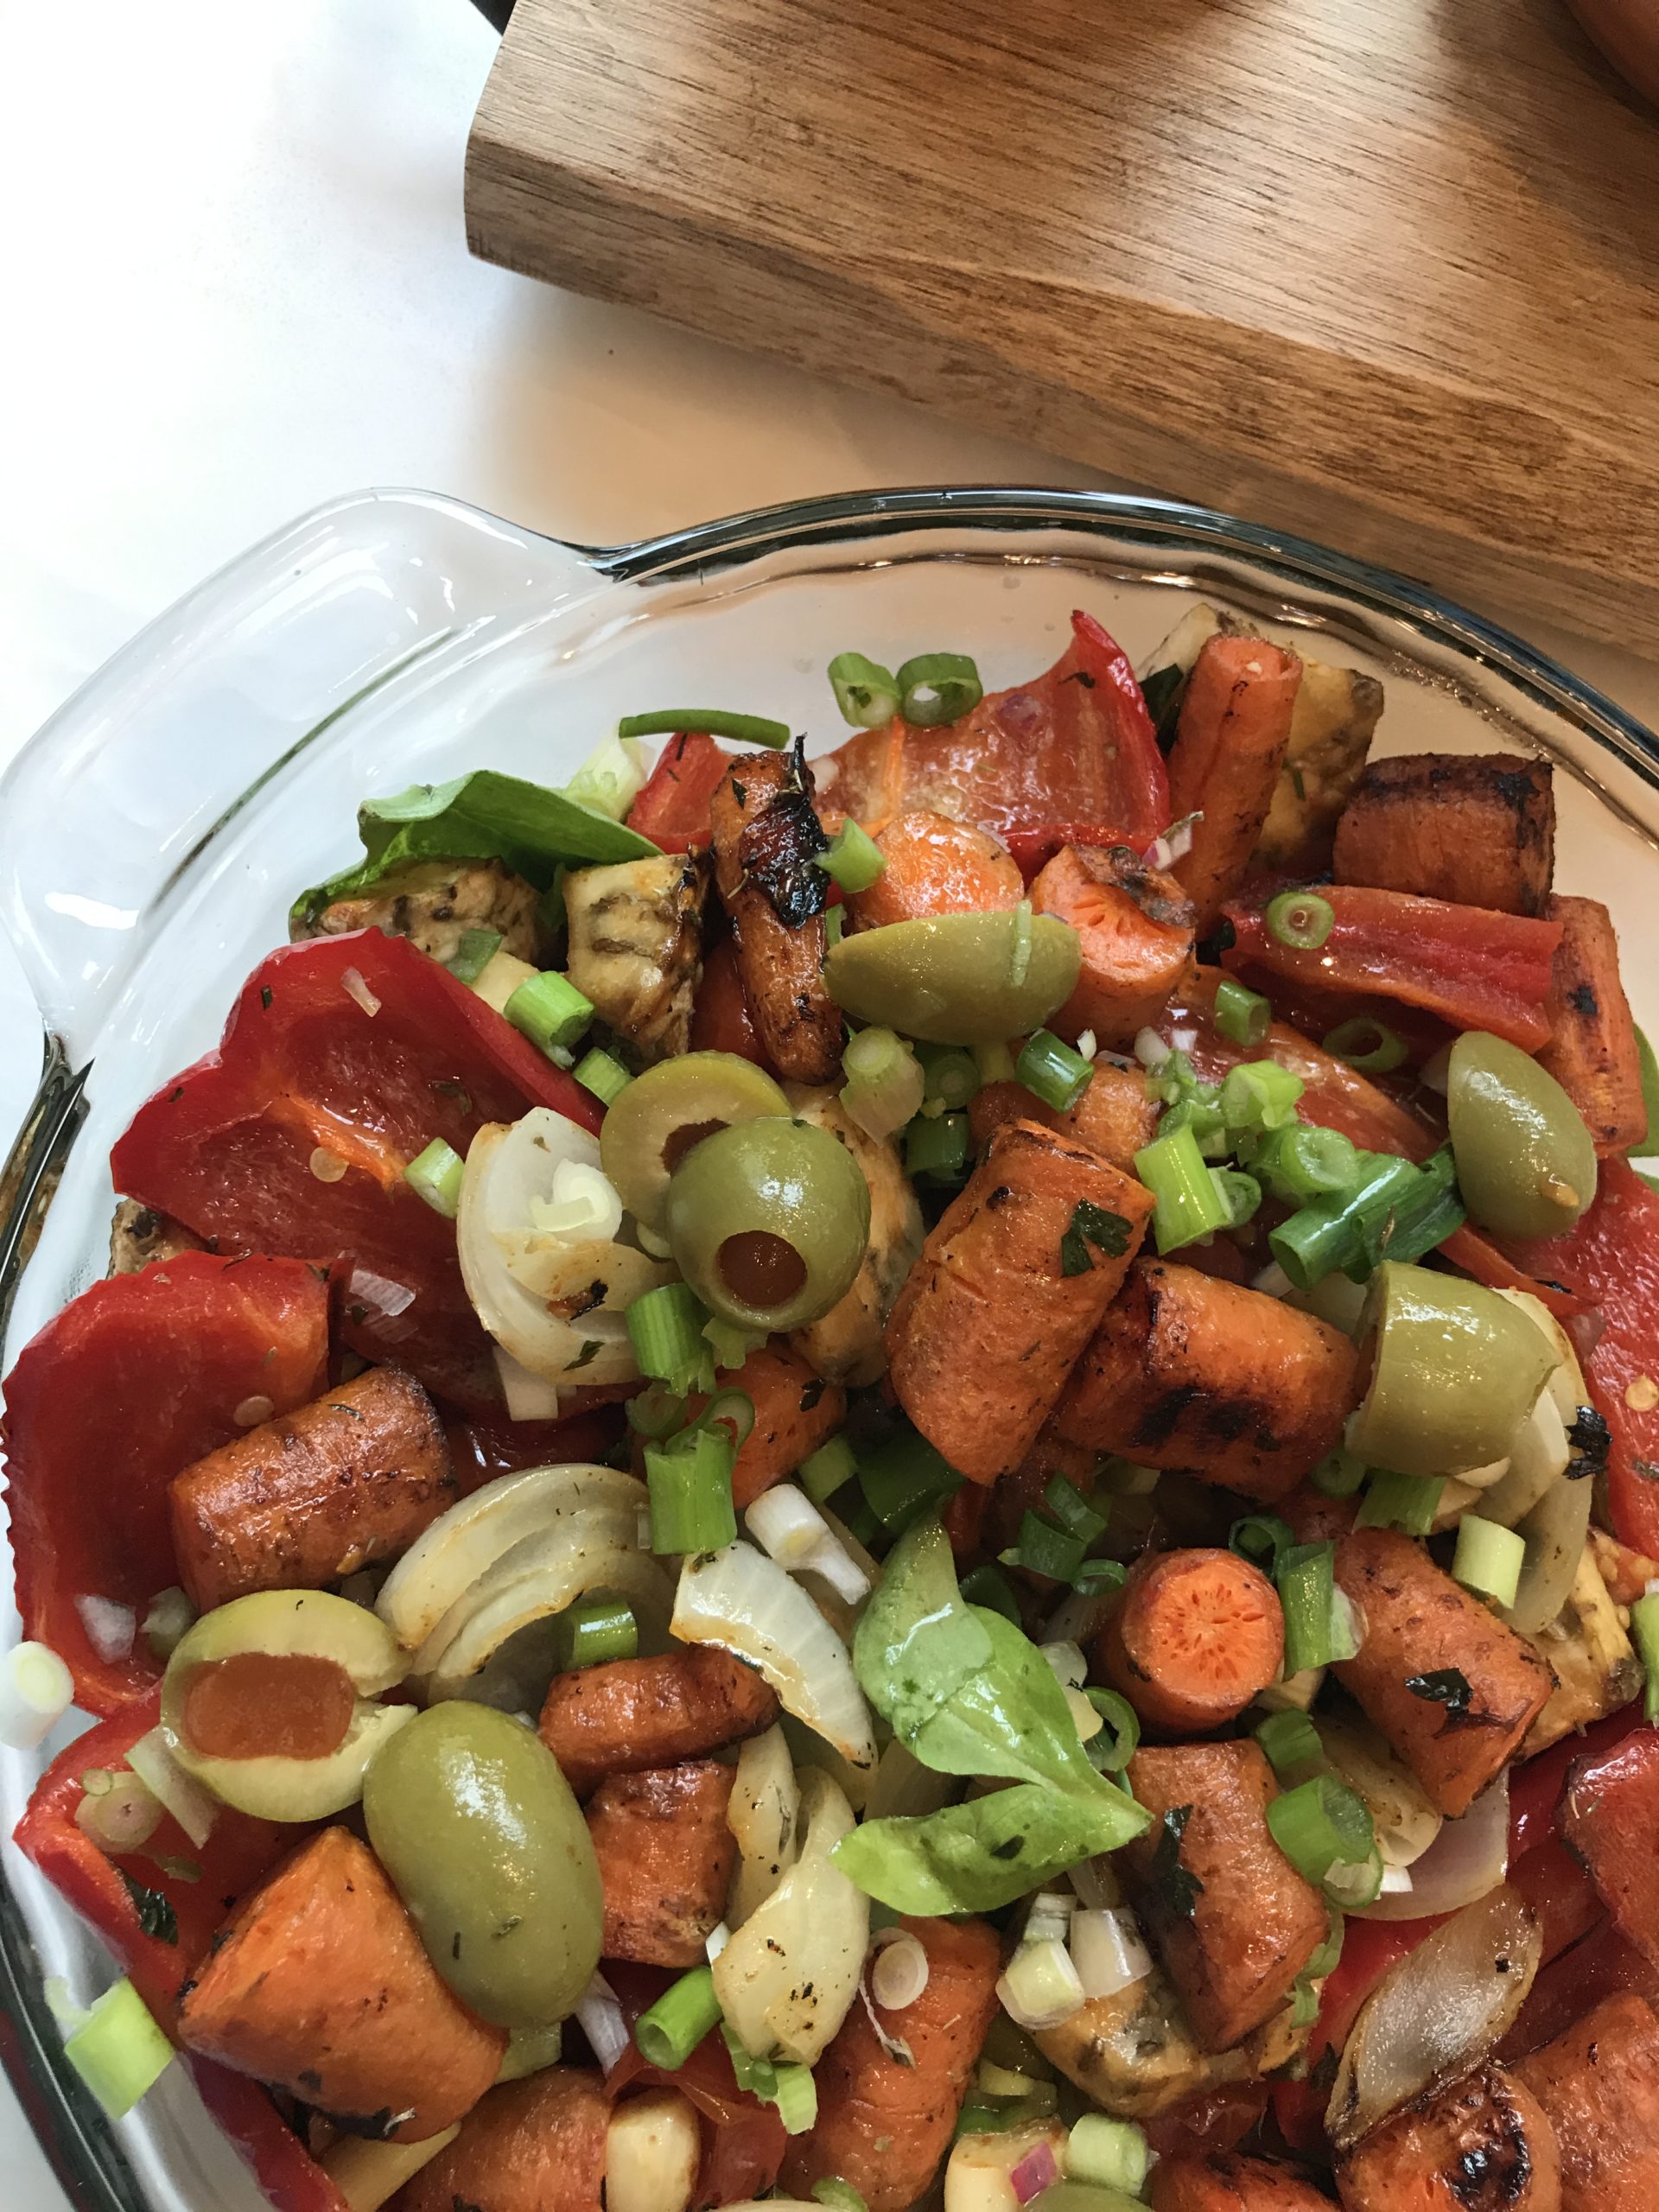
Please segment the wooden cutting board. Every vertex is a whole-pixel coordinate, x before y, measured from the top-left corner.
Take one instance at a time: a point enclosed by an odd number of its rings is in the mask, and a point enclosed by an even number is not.
[[[1607,70],[1557,0],[517,0],[471,136],[466,181],[468,238],[478,254],[564,286],[626,302],[837,378],[912,397],[1143,484],[1319,537],[1477,601],[1497,598],[1601,636],[1659,649],[1659,120]]]

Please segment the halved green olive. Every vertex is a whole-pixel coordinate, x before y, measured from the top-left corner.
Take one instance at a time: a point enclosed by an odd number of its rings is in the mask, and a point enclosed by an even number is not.
[[[684,1279],[712,1313],[744,1328],[783,1331],[805,1325],[830,1310],[850,1287],[862,1262],[870,1229],[869,1185],[850,1154],[826,1128],[781,1116],[754,1121],[714,1134],[690,1151],[670,1182],[665,1214],[668,1240]]]
[[[602,1169],[637,1220],[660,1233],[670,1178],[693,1146],[719,1130],[765,1116],[787,1116],[788,1103],[779,1085],[758,1066],[737,1055],[715,1052],[686,1053],[646,1070],[622,1090],[607,1110],[600,1137]]]
[[[1460,1190],[1471,1218],[1479,1225],[1503,1235],[1549,1238],[1569,1231],[1592,1204],[1597,1191],[1598,1163],[1592,1137],[1578,1109],[1562,1086],[1531,1057],[1505,1039],[1482,1033],[1468,1033],[1457,1039],[1449,1055],[1447,1098],[1449,1128]]]
[[[1526,1313],[1491,1288],[1414,1265],[1389,1261],[1378,1269],[1371,1285],[1361,1334],[1362,1356],[1370,1348],[1372,1373],[1366,1396],[1348,1426],[1348,1447],[1370,1465],[1421,1478],[1453,1476],[1503,1459],[1556,1363],[1556,1350]]]
[[[907,1037],[933,1043],[967,1046],[1000,1042],[1035,1030],[1071,996],[1081,968],[1080,944],[1075,929],[1059,918],[1019,910],[990,913],[950,913],[896,923],[847,935],[828,954],[823,971],[826,986],[837,1004],[860,1021],[887,1026]]]
[[[491,1707],[457,1700],[435,1706],[415,1719],[376,1761],[368,1776],[364,1806],[370,1843],[416,1923],[433,1965],[457,1995],[486,2019],[512,2029],[544,2026],[569,2014],[595,1971],[601,1943],[603,1899],[596,1858],[582,1814],[556,1760],[530,1728]]]
[[[389,1629],[368,1611],[328,1592],[264,1592],[232,1601],[205,1615],[176,1645],[163,1680],[161,1719],[163,1735],[179,1764],[224,1802],[256,1816],[283,1822],[327,1818],[357,1802],[371,1758],[413,1718],[413,1707],[380,1706],[376,1695],[403,1680],[408,1661]]]

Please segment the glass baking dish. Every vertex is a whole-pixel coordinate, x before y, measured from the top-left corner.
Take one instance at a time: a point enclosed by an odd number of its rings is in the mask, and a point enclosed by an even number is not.
[[[1370,669],[1389,686],[1377,750],[1542,751],[1558,764],[1558,887],[1605,900],[1629,938],[1659,904],[1659,741],[1563,669],[1422,588],[1311,545],[1186,505],[1086,493],[961,488],[845,496],[749,514],[615,550],[565,545],[425,493],[362,493],[316,511],[246,554],[145,630],[51,721],[0,781],[0,914],[20,953],[43,1023],[44,1070],[36,1103],[0,1182],[0,1312],[7,1367],[29,1334],[105,1268],[110,1144],[145,1095],[213,1044],[243,975],[285,934],[289,899],[351,857],[358,799],[484,764],[558,782],[624,711],[712,703],[785,718],[822,747],[842,736],[823,669],[851,646],[892,665],[920,649],[973,652],[989,689],[1038,672],[1058,655],[1074,606],[1092,611],[1138,659],[1198,594],[1285,641]],[[0,2050],[69,2195],[97,2212],[257,2212],[264,2198],[176,2066],[130,2118],[111,2127],[67,2068],[43,1987],[56,1974],[84,1998],[109,1978],[95,1942],[7,1841],[0,1884]],[[75,1716],[41,1754],[0,1753],[0,1827],[8,1839],[43,1761],[79,1726]],[[1631,963],[1627,979],[1640,1020],[1659,1024],[1659,976]]]

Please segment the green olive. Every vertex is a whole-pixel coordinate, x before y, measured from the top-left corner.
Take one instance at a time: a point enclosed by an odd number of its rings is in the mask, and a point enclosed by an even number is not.
[[[1449,1056],[1447,1097],[1449,1128],[1460,1190],[1471,1218],[1483,1228],[1516,1236],[1548,1238],[1570,1231],[1593,1201],[1597,1190],[1598,1164],[1592,1137],[1579,1110],[1560,1084],[1530,1056],[1503,1039],[1481,1033],[1468,1033],[1457,1039]]]
[[[648,1069],[626,1086],[608,1108],[601,1128],[602,1169],[637,1221],[660,1233],[670,1178],[690,1149],[706,1135],[757,1118],[788,1115],[788,1102],[777,1083],[753,1063],[734,1053],[699,1052],[682,1055]]]
[[[1359,1342],[1373,1355],[1371,1377],[1365,1398],[1348,1426],[1348,1448],[1372,1465],[1420,1477],[1448,1477],[1503,1459],[1557,1361],[1557,1350],[1525,1312],[1492,1289],[1417,1266],[1389,1262],[1380,1267],[1370,1287]]]
[[[418,1715],[371,1766],[363,1798],[369,1840],[418,1929],[433,1965],[458,1996],[485,2018],[511,2030],[546,2025],[570,2013],[596,1969],[601,1947],[604,1904],[596,1859],[582,1814],[557,1762],[532,1731],[499,1711],[470,1702],[448,1700]]]
[[[753,1121],[720,1131],[696,1145],[673,1175],[666,1200],[666,1231],[675,1260],[691,1287],[715,1314],[746,1328],[782,1331],[805,1325],[829,1312],[849,1289],[863,1261],[870,1225],[870,1189],[855,1159],[826,1128],[781,1116]]]
[[[164,1739],[180,1764],[224,1802],[257,1817],[280,1821],[305,1821],[328,1817],[358,1802],[371,1759],[412,1716],[412,1707],[378,1705],[376,1695],[402,1680],[409,1662],[390,1630],[375,1615],[337,1595],[318,1591],[277,1591],[238,1599],[204,1615],[175,1646],[164,1677],[160,1720]]]
[[[1037,1029],[1071,995],[1080,972],[1081,951],[1077,931],[1064,920],[1020,911],[988,913],[950,913],[896,923],[847,935],[829,951],[823,971],[826,986],[837,1004],[860,1021],[880,1025],[925,1042],[963,1046],[998,1043]]]

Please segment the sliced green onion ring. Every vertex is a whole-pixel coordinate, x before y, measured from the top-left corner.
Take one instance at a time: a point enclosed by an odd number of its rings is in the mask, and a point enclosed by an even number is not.
[[[1376,1018],[1361,1015],[1342,1022],[1325,1037],[1322,1048],[1329,1054],[1363,1073],[1384,1073],[1397,1068],[1408,1058],[1408,1046],[1395,1031]]]
[[[1271,1002],[1263,995],[1250,989],[1230,977],[1224,977],[1217,987],[1214,1002],[1214,1020],[1218,1032],[1230,1042],[1251,1050],[1264,1041],[1273,1020]]]
[[[1335,925],[1336,913],[1330,901],[1309,891],[1293,891],[1280,893],[1268,903],[1263,918],[1268,932],[1278,943],[1297,950],[1316,950],[1325,943]]]
[[[635,2023],[634,2041],[648,2063],[670,2071],[678,2070],[721,2018],[721,2008],[714,1992],[712,1969],[706,1965],[693,1968],[671,1985]]]
[[[1016,1078],[1025,1088],[1055,1111],[1066,1112],[1077,1104],[1091,1083],[1093,1065],[1049,1030],[1039,1029],[1027,1040],[1015,1062]]]
[[[874,840],[851,817],[843,823],[827,848],[816,856],[816,863],[848,894],[855,894],[871,888],[885,870],[887,861]]]
[[[1086,1687],[1083,1694],[1101,1715],[1104,1726],[1085,1746],[1093,1763],[1103,1771],[1121,1772],[1139,1746],[1141,1731],[1139,1719],[1132,1706],[1118,1693],[1104,1687]]]
[[[827,672],[842,718],[855,728],[876,728],[887,724],[899,709],[900,690],[897,679],[888,669],[858,652],[845,652],[836,656],[829,664]]]
[[[915,727],[938,728],[958,720],[978,704],[984,693],[976,666],[971,657],[952,652],[938,652],[912,657],[895,673],[903,718]]]
[[[435,1213],[452,1221],[457,1217],[465,1164],[461,1157],[442,1139],[435,1139],[404,1167],[404,1179]]]
[[[1321,1885],[1335,1866],[1363,1865],[1376,1847],[1371,1814],[1357,1793],[1330,1774],[1323,1774],[1279,1795],[1267,1808],[1268,1825],[1281,1849],[1308,1881]]]
[[[1514,1605],[1526,1555],[1526,1542],[1519,1533],[1472,1513],[1465,1513],[1459,1522],[1452,1571],[1453,1579],[1466,1589],[1503,1608]]]

